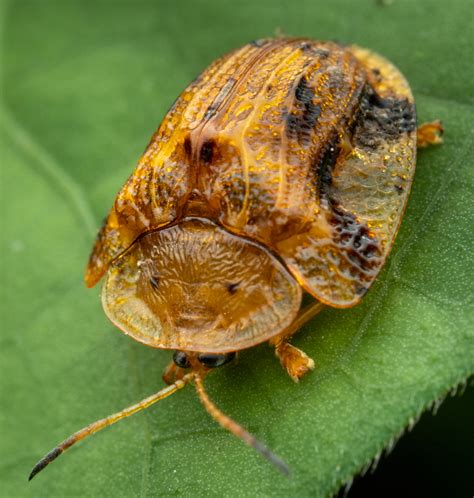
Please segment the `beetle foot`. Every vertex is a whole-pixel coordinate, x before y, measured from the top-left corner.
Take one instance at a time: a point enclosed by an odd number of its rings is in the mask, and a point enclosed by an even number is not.
[[[444,132],[444,129],[442,125],[440,120],[436,120],[431,122],[425,123],[419,126],[417,130],[417,147],[419,148],[426,147],[430,145],[440,144],[443,141],[441,137]]]
[[[162,376],[163,381],[167,384],[170,385],[174,383],[178,380],[182,379],[185,373],[185,370],[179,367],[172,360],[166,367]]]
[[[300,378],[311,370],[313,370],[315,365],[313,359],[311,358],[305,353],[299,349],[285,341],[283,341],[275,346],[275,354],[279,359],[282,366],[293,380],[293,381],[298,382]]]

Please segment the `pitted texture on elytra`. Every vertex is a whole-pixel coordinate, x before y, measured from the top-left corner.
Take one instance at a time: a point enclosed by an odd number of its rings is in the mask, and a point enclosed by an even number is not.
[[[232,235],[207,220],[193,218],[184,220],[177,225],[142,236],[109,270],[102,294],[104,309],[111,320],[122,330],[137,340],[153,347],[212,352],[234,351],[252,346],[272,337],[288,326],[297,314],[301,300],[301,289],[281,263],[263,248],[238,236]]]
[[[386,60],[368,51],[355,47],[343,48],[334,43],[295,39],[279,39],[250,44],[216,61],[183,92],[163,121],[135,171],[119,194],[106,225],[97,242],[86,277],[88,284],[93,285],[105,271],[108,264],[145,231],[161,228],[186,216],[199,216],[215,220],[231,232],[257,240],[278,253],[304,288],[326,304],[343,307],[355,304],[370,286],[379,271],[395,237],[409,192],[415,164],[415,110],[409,87],[401,74]]]

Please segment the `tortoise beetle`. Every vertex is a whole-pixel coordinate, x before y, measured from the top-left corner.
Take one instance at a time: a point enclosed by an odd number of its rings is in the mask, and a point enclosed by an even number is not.
[[[255,41],[218,59],[185,89],[168,112],[129,179],[121,189],[95,243],[85,274],[86,285],[91,288],[105,275],[101,298],[106,315],[120,330],[148,346],[176,351],[163,379],[170,385],[143,401],[81,429],[47,454],[32,470],[30,479],[75,442],[172,394],[192,382],[206,411],[219,423],[263,455],[285,473],[289,469],[281,459],[213,404],[204,389],[203,378],[209,371],[232,360],[236,352],[269,340],[286,372],[296,381],[314,367],[314,361],[288,341],[293,334],[326,305],[343,309],[357,304],[373,283],[391,249],[404,212],[415,169],[416,147],[441,142],[442,127],[438,121],[417,128],[414,100],[406,79],[389,61],[371,51],[355,46],[344,47],[332,42],[280,38]],[[313,296],[315,302],[300,310],[303,290]]]

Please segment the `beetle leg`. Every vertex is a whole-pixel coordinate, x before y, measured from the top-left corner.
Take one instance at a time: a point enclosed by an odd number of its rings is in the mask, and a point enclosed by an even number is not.
[[[279,359],[282,366],[294,381],[298,382],[300,378],[314,368],[314,361],[305,353],[288,342],[291,338],[303,325],[317,314],[324,308],[324,304],[318,301],[314,302],[302,309],[294,321],[281,333],[269,341],[270,344],[275,346],[275,354]]]
[[[313,359],[301,350],[290,344],[284,339],[275,345],[275,354],[279,359],[282,366],[287,372],[294,382],[298,382],[300,378],[313,369],[315,365]]]
[[[443,127],[440,120],[429,122],[423,124],[418,127],[417,132],[417,147],[420,148],[442,143],[442,139],[441,137],[444,131]]]
[[[170,385],[174,383],[178,380],[181,380],[185,374],[185,370],[179,367],[172,360],[166,367],[162,376],[163,381],[167,384]]]

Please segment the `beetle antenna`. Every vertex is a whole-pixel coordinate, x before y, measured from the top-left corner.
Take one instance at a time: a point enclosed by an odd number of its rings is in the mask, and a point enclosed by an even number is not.
[[[76,432],[57,446],[43,457],[33,468],[29,476],[30,480],[66,450],[76,443],[108,426],[113,424],[124,418],[134,414],[171,395],[184,387],[195,375],[190,373],[179,380],[148,397],[138,403],[128,407],[119,412],[97,421]]]
[[[248,445],[254,449],[264,457],[271,463],[278,468],[279,471],[286,475],[290,475],[290,470],[285,462],[271,451],[268,447],[258,440],[251,434],[241,426],[221,411],[210,399],[204,387],[201,377],[197,373],[194,378],[196,390],[202,404],[211,417],[224,428],[242,440]]]

